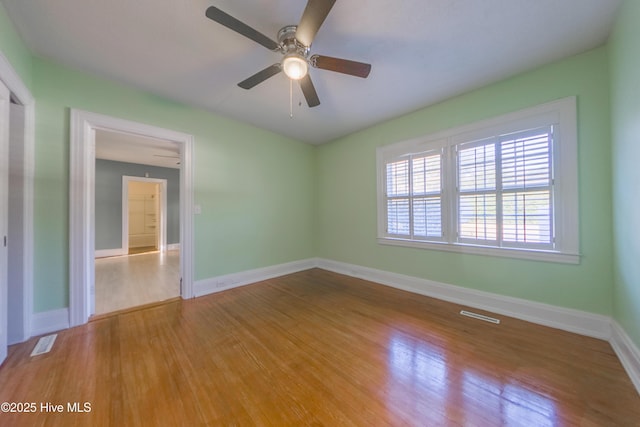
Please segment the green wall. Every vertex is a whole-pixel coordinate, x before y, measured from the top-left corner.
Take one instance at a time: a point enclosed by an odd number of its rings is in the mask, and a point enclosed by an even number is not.
[[[608,52],[604,47],[561,61],[381,124],[319,147],[318,154],[318,256],[335,260],[515,297],[608,315],[612,313],[612,288],[611,186]],[[376,241],[376,147],[400,141],[503,114],[575,94],[578,102],[580,233],[581,264],[572,265],[501,258],[380,245]]]
[[[314,147],[238,122],[227,119],[79,72],[41,59],[34,59],[33,70],[33,89],[36,105],[35,211],[34,298],[35,313],[68,306],[69,225],[69,123],[70,107],[194,134],[194,201],[202,206],[202,214],[195,216],[195,280],[308,258],[314,256],[312,213],[314,194]]]
[[[622,6],[610,43],[611,57],[612,139],[614,226],[614,264],[615,282],[614,293],[614,316],[639,348],[640,346],[640,170],[638,164],[640,157],[640,42],[640,1],[628,0]]]

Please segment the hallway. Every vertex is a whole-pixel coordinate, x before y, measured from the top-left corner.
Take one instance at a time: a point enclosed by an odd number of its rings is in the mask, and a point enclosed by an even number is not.
[[[180,295],[180,250],[172,250],[162,254],[158,252],[116,257],[95,259],[95,315],[97,315],[169,299]]]

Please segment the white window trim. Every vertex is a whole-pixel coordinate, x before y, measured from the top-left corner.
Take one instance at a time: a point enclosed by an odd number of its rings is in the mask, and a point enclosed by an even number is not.
[[[377,241],[381,244],[463,253],[575,264],[580,263],[579,244],[578,179],[578,156],[576,97],[573,96],[455,128],[445,130],[418,138],[377,148],[377,206],[378,220]],[[443,232],[446,237],[444,242],[405,239],[387,235],[384,171],[386,161],[403,154],[423,152],[444,145],[450,146],[465,142],[542,126],[555,125],[556,142],[553,147],[554,177],[554,191],[561,195],[554,200],[554,221],[556,250],[539,250],[524,248],[482,246],[457,242],[453,241],[454,208],[443,203]],[[451,168],[447,163],[453,161],[445,155],[444,160],[443,180],[450,179],[455,173],[455,167]],[[451,196],[448,204],[456,203]]]

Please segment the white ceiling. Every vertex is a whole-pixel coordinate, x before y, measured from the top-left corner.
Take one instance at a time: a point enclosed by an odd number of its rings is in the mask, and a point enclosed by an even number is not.
[[[367,80],[314,68],[310,72],[322,105],[309,109],[298,86],[294,85],[294,118],[289,118],[289,83],[282,73],[247,91],[238,87],[237,83],[279,60],[281,56],[205,17],[205,9],[212,4],[275,40],[281,26],[298,23],[306,2],[301,0],[108,0],[1,0],[27,46],[37,54],[55,61],[288,136],[309,143],[322,143],[547,63],[597,47],[606,41],[621,0],[337,0],[310,49],[314,53],[372,63],[372,70]]]
[[[158,139],[123,133],[101,130],[96,130],[95,140],[96,144],[96,148],[95,155],[96,159],[101,159],[171,168],[180,168],[180,149],[177,143]]]

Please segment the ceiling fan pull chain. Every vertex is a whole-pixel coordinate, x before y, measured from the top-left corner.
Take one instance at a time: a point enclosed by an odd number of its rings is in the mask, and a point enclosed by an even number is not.
[[[290,94],[289,98],[290,104],[290,118],[293,118],[293,111],[292,94],[292,90],[293,80],[291,79],[289,79],[290,87]]]

